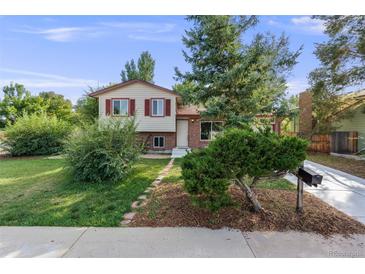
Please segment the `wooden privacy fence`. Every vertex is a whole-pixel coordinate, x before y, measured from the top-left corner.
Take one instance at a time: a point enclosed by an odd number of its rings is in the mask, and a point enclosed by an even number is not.
[[[315,152],[329,153],[331,150],[331,137],[332,136],[323,134],[324,135],[313,135],[311,136],[311,140],[309,148],[310,151]]]
[[[352,131],[347,131],[341,132],[333,132],[329,135],[312,135],[311,139],[311,143],[308,149],[313,152],[319,152],[328,153],[333,152],[337,153],[350,154],[358,152],[358,132]]]

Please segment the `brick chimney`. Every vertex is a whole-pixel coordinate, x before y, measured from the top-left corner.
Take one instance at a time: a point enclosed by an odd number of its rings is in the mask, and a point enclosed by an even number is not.
[[[306,91],[299,94],[299,135],[305,138],[310,138],[312,131],[312,94],[308,91]]]

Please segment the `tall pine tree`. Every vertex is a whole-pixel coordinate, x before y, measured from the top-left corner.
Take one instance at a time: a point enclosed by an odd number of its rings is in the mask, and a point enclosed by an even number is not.
[[[185,101],[203,104],[207,109],[206,114],[224,118],[231,124],[239,124],[250,120],[259,113],[272,111],[284,95],[286,88],[286,76],[295,64],[301,50],[291,52],[288,47],[288,38],[283,35],[278,38],[272,35],[257,34],[248,45],[243,42],[243,36],[247,30],[257,24],[257,17],[235,16],[188,16],[187,20],[192,23],[191,29],[187,30],[183,38],[183,42],[187,49],[183,54],[185,59],[191,66],[191,71],[182,73],[177,67],[175,79],[179,82],[174,88],[181,92]]]
[[[313,97],[313,106],[315,127],[314,132],[329,133],[333,128],[333,122],[338,121],[348,116],[350,113],[340,111],[343,105],[341,95],[347,87],[363,87],[365,83],[365,16],[314,16],[313,19],[323,20],[325,31],[329,38],[327,41],[317,44],[315,54],[320,62],[320,67],[311,72],[309,76],[309,80]]]
[[[150,53],[147,51],[143,52],[142,52],[138,60],[137,65],[135,63],[133,59],[125,64],[125,69],[121,71],[121,79],[123,82],[125,81],[137,79],[147,81],[153,83],[154,73],[155,61],[152,57]]]

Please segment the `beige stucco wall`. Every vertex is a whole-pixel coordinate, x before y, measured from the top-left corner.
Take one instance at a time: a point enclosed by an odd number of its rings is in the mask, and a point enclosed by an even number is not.
[[[340,127],[335,130],[338,131],[357,131],[359,136],[358,145],[358,149],[365,149],[365,114],[364,112],[365,108],[365,104],[363,104],[355,110],[354,115],[352,118],[342,120],[342,121],[335,126],[339,126]]]
[[[105,117],[105,100],[115,98],[124,98],[135,99],[136,117],[137,127],[137,131],[142,132],[176,132],[176,96],[152,87],[138,83],[135,83],[128,86],[108,92],[99,96],[99,117]],[[151,98],[163,98],[171,100],[171,116],[161,117],[154,117],[144,116],[144,105],[145,99],[149,99]]]

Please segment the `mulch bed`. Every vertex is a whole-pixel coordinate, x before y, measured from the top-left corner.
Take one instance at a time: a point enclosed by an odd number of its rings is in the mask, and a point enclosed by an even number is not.
[[[181,184],[163,183],[154,190],[146,206],[137,213],[130,225],[134,227],[205,227],[215,229],[226,227],[237,229],[244,231],[282,231],[293,230],[307,232],[313,232],[328,236],[335,234],[341,234],[348,235],[358,233],[365,234],[365,226],[341,212],[323,202],[309,193],[305,193],[304,200],[304,212],[300,217],[295,213],[296,199],[296,191],[264,189],[257,189],[256,192],[263,207],[264,211],[260,213],[254,213],[251,206],[246,199],[241,190],[233,186],[230,189],[230,193],[233,199],[234,205],[221,209],[217,212],[210,212],[209,210],[200,208],[192,204],[190,197],[183,189]]]

